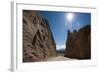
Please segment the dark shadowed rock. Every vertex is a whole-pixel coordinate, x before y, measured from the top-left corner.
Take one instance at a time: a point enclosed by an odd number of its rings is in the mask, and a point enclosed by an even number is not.
[[[23,10],[23,62],[31,62],[40,61],[46,58],[47,58],[51,57],[56,56],[56,45],[50,29],[48,21],[42,17],[39,13],[40,12],[29,10]]]
[[[91,57],[91,27],[92,26],[88,25],[82,28],[77,32],[78,31],[75,31],[72,33],[71,34],[69,30],[68,33],[68,39],[66,43],[66,48],[64,56],[67,57],[71,58],[84,59],[90,59]]]

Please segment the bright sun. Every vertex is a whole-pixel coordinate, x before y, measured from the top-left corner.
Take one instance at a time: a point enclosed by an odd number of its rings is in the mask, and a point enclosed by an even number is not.
[[[72,22],[70,21],[72,21],[74,16],[73,13],[68,13],[67,16],[68,21]]]

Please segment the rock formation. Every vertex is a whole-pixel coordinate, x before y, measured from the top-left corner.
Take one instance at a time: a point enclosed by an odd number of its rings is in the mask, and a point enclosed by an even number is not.
[[[91,57],[91,27],[92,26],[88,25],[82,28],[78,31],[74,31],[72,34],[69,30],[68,33],[68,38],[66,44],[66,48],[64,56],[66,57],[80,59],[90,59]]]
[[[23,10],[23,62],[31,62],[40,61],[46,58],[47,58],[51,57],[56,56],[56,45],[52,34],[50,29],[48,21],[42,17],[38,11],[28,10]]]

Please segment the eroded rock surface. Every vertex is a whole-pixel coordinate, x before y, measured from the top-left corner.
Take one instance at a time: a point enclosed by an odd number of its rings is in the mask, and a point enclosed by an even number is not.
[[[48,21],[41,16],[39,12],[31,10],[23,10],[23,62],[31,62],[40,61],[46,58],[52,57],[56,56],[56,45],[52,34],[50,29]]]
[[[80,59],[90,59],[91,57],[91,27],[92,26],[88,25],[82,28],[78,31],[74,31],[72,34],[69,30],[68,33],[68,40],[66,42],[66,48],[64,56],[66,57]]]

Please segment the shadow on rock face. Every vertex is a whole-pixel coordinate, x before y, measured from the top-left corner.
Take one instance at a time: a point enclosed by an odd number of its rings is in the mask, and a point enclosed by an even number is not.
[[[64,56],[66,57],[80,59],[91,59],[91,27],[92,26],[88,25],[82,28],[77,32],[78,31],[71,33],[68,31],[68,39],[66,43],[66,50]]]

